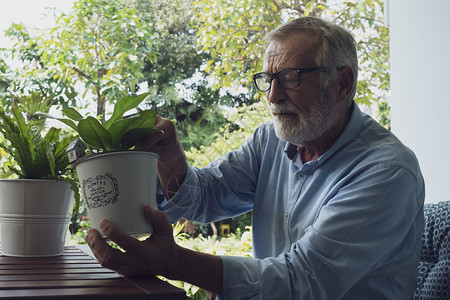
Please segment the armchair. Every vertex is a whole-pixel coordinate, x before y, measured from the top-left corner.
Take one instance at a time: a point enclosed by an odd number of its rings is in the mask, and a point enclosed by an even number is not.
[[[442,201],[438,203],[429,203],[424,206],[425,227],[422,236],[422,242],[423,246],[418,269],[418,284],[413,298],[422,300],[429,299],[437,300],[450,299],[450,207],[450,201]]]

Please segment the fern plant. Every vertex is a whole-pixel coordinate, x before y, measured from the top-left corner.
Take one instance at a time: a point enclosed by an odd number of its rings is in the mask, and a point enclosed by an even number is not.
[[[71,170],[66,152],[66,148],[75,137],[70,134],[66,135],[62,134],[61,129],[51,127],[43,137],[38,127],[27,122],[19,107],[12,108],[10,115],[6,113],[4,109],[0,106],[0,132],[3,136],[5,140],[0,141],[0,147],[13,158],[14,164],[7,167],[21,179],[35,179],[58,180],[69,183],[74,192],[75,204],[75,212],[79,211],[80,195],[77,182]]]

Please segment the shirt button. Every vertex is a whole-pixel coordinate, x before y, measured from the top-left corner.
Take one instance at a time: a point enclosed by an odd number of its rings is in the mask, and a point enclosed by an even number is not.
[[[289,215],[288,213],[285,213],[285,217],[286,219],[290,216]]]
[[[304,176],[301,172],[299,175],[298,173],[298,178],[302,179]]]

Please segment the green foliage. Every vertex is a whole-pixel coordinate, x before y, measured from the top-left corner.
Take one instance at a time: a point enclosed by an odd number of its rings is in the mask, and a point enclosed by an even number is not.
[[[155,1],[137,0],[137,6],[142,15],[143,22],[155,25],[153,34],[159,38],[154,39],[152,46],[157,53],[157,61],[145,61],[144,77],[152,94],[148,99],[147,104],[157,110],[158,114],[173,120],[183,148],[198,147],[211,144],[220,128],[227,124],[219,105],[232,106],[251,101],[250,96],[237,93],[232,94],[222,89],[214,89],[210,86],[205,74],[200,71],[202,64],[210,59],[207,53],[198,53],[198,42],[195,25],[197,18],[193,9],[193,0]]]
[[[13,100],[13,104],[16,105],[26,114],[27,120],[33,120],[37,121],[38,118],[36,114],[38,112],[48,112],[53,105],[58,101],[51,97],[44,97],[41,92],[36,91],[27,96],[19,96]]]
[[[65,80],[58,78],[58,68],[45,64],[42,57],[42,52],[44,40],[41,36],[34,37],[29,34],[26,27],[22,24],[12,24],[10,28],[5,31],[5,36],[11,40],[14,44],[10,49],[2,49],[0,54],[9,60],[13,59],[18,63],[16,68],[10,68],[6,64],[0,69],[2,80],[0,92],[2,96],[3,105],[9,108],[19,103],[26,110],[29,117],[33,115],[33,111],[43,111],[48,112],[52,105],[60,105],[65,108],[69,103],[75,104],[73,101],[76,94],[74,87]],[[35,108],[40,105],[39,109]]]
[[[5,76],[9,69],[8,65],[2,57],[0,57],[0,97],[4,97],[8,88],[11,84],[10,79]],[[0,50],[0,55],[3,54],[1,48]]]
[[[75,244],[86,244],[85,237],[87,232],[91,227],[91,225],[89,219],[85,216],[81,216],[81,219],[79,223],[78,224],[78,229],[75,233],[71,235],[71,242],[73,242]]]
[[[61,76],[66,80],[73,83],[79,80],[83,81],[86,90],[85,95],[89,91],[97,97],[97,115],[104,117],[106,100],[110,102],[125,95],[127,90],[136,91],[136,86],[143,78],[143,62],[156,60],[156,54],[152,47],[154,24],[143,22],[141,18],[142,14],[137,10],[133,1],[97,0],[79,0],[74,2],[71,14],[59,14],[56,25],[45,39],[45,43],[41,49],[44,62],[60,69],[56,76]]]
[[[157,107],[158,114],[163,115],[173,120],[181,143],[184,149],[197,148],[210,145],[220,133],[220,129],[230,124],[225,116],[223,107],[230,107],[243,105],[243,103],[251,103],[254,101],[246,94],[237,94],[233,95],[229,92],[219,89],[215,90],[208,86],[206,78],[200,78],[198,81],[190,85],[185,85],[185,89],[192,93],[189,95],[181,95],[181,98],[171,104],[166,102],[163,106]]]
[[[13,170],[20,178],[37,179],[52,179],[61,174],[64,174],[68,165],[68,161],[65,152],[65,147],[71,142],[71,137],[60,137],[60,130],[52,127],[42,139],[40,132],[36,126],[30,126],[26,121],[19,108],[13,108],[10,116],[0,107],[0,131],[3,135],[5,139],[0,145],[4,150],[12,155],[20,168],[14,168]]]
[[[358,55],[360,68],[357,93],[355,100],[360,104],[370,105],[384,100],[382,95],[387,93],[390,89],[389,56],[389,29],[385,24],[383,10],[384,0],[360,0],[358,1],[345,1],[340,4],[330,5],[329,9],[323,12],[323,16],[329,16],[337,21],[336,22],[346,28],[354,34],[357,45]]]
[[[261,69],[263,48],[262,37],[273,28],[281,23],[281,13],[275,1],[269,0],[254,1],[250,0],[235,1],[227,0],[200,0],[194,2],[198,12],[198,33],[201,46],[201,51],[209,54],[211,58],[206,64],[203,71],[208,72],[214,71],[214,86],[235,86],[240,85],[247,86],[250,82],[250,75]]]
[[[37,126],[28,124],[19,107],[12,108],[11,116],[6,113],[4,109],[0,106],[0,132],[3,136],[5,140],[0,141],[0,147],[7,153],[13,157],[15,165],[8,166],[10,170],[20,178],[31,179],[61,180],[70,183],[75,194],[76,206],[78,206],[80,197],[78,187],[69,167],[69,163],[67,155],[65,151],[67,147],[74,138],[72,135],[61,135],[61,129],[50,128],[43,137]]]
[[[182,246],[193,250],[214,255],[226,255],[239,256],[252,257],[251,227],[247,227],[247,231],[242,234],[239,233],[240,239],[236,234],[232,233],[226,236],[219,239],[215,236],[209,236],[205,237],[201,235],[194,239],[190,238],[187,238],[183,235],[177,237],[177,243]]]
[[[230,231],[232,232],[236,232],[236,235],[240,236],[239,235],[238,233],[240,229],[241,228],[245,228],[252,225],[253,212],[251,211],[248,212],[243,214],[239,216],[235,217],[231,219],[230,227]]]
[[[388,28],[384,25],[383,0],[341,1],[343,2],[331,1],[263,0],[258,1],[246,0],[241,1],[221,0],[199,0],[194,2],[198,10],[198,33],[201,45],[201,52],[209,54],[211,58],[206,64],[205,71],[212,71],[216,86],[234,86],[239,85],[248,86],[250,92],[255,92],[250,83],[252,74],[261,70],[264,50],[263,38],[267,33],[287,20],[303,16],[317,16],[331,19],[343,26],[353,33],[357,42],[361,68],[361,74],[358,85],[358,92],[355,99],[358,103],[366,104],[379,99],[375,96],[378,91],[385,91],[389,89],[389,39]]]
[[[389,103],[385,102],[387,101],[383,101],[378,104],[378,115],[379,123],[385,127],[386,129],[391,130],[391,121],[390,108]]]
[[[264,102],[260,101],[248,106],[243,106],[239,108],[228,110],[227,115],[230,124],[224,128],[222,128],[216,140],[209,146],[201,146],[199,149],[193,148],[186,152],[187,160],[194,166],[199,167],[203,167],[209,164],[213,160],[225,154],[230,151],[237,149],[242,143],[252,135],[257,126],[271,119],[267,106]]]
[[[124,114],[128,111],[137,107],[148,95],[148,92],[140,95],[126,96],[116,102],[112,116],[102,125],[97,118],[89,116],[85,118],[74,108],[67,108],[62,111],[69,119],[61,118],[55,118],[74,129],[85,143],[92,148],[103,151],[124,150],[132,148],[138,141],[147,135],[159,131],[153,127],[156,122],[156,112],[153,110],[148,110],[140,111],[132,116],[123,118]],[[50,119],[55,117],[47,114],[39,114]]]
[[[137,8],[142,15],[141,19],[144,23],[153,25],[153,33],[155,37],[152,43],[152,47],[157,53],[157,59],[152,61],[148,60],[144,61],[145,67],[143,71],[145,80],[148,84],[149,88],[153,95],[149,100],[153,103],[165,103],[173,105],[176,104],[178,98],[178,92],[175,85],[194,75],[202,63],[206,56],[196,54],[197,41],[194,29],[190,22],[195,22],[195,17],[192,9],[192,0],[153,1],[143,0],[136,1]]]
[[[182,233],[182,228],[184,225],[175,224],[174,227],[174,234],[176,242],[181,246],[197,251],[214,255],[226,255],[237,256],[252,257],[252,234],[251,227],[246,227],[244,232],[241,233],[240,229],[237,230],[238,234],[229,234],[228,236],[218,239],[217,236],[211,236],[205,237],[200,235],[196,238],[191,238],[186,234]],[[193,299],[205,300],[206,291],[185,282],[169,280],[161,277],[164,281],[165,279],[173,285],[183,289],[186,291],[187,295]]]

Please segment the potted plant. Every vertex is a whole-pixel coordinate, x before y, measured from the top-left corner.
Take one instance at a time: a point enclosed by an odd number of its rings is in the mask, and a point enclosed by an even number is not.
[[[80,197],[77,182],[73,176],[65,150],[74,137],[73,135],[62,135],[61,130],[51,127],[43,137],[38,127],[26,121],[19,107],[12,108],[10,116],[0,106],[0,132],[3,136],[0,147],[13,158],[13,164],[7,167],[19,178],[0,180],[0,213],[1,235],[1,249],[3,254],[11,256],[53,256],[62,255],[72,206],[73,195],[75,195],[75,211],[77,211]]]
[[[71,127],[77,132],[89,151],[89,155],[80,158],[83,148],[79,141],[75,141],[67,151],[76,169],[82,193],[92,227],[99,229],[99,222],[104,218],[109,219],[130,235],[152,233],[152,228],[143,215],[143,207],[148,204],[156,208],[157,155],[149,152],[132,150],[137,141],[147,135],[158,130],[153,128],[156,121],[156,112],[152,110],[143,110],[124,118],[125,113],[137,107],[149,94],[145,93],[140,95],[127,96],[117,101],[111,116],[104,124],[92,116],[84,117],[74,108],[67,108],[62,111],[63,115],[69,118],[55,118]]]

